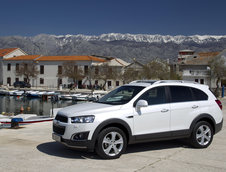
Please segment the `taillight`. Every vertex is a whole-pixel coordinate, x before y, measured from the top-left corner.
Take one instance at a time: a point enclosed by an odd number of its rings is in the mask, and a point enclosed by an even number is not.
[[[222,111],[222,104],[220,100],[215,100],[218,105]]]

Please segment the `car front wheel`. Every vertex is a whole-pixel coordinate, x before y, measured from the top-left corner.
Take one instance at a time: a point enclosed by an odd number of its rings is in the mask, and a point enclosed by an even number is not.
[[[191,136],[191,145],[196,148],[204,148],[208,147],[211,143],[213,138],[213,129],[211,125],[207,122],[205,121],[201,121],[197,123],[194,128]]]
[[[124,133],[121,129],[114,127],[110,127],[101,131],[97,140],[96,148],[96,152],[101,158],[108,159],[112,159],[119,158],[121,155],[125,150],[127,145],[127,141],[126,137]]]

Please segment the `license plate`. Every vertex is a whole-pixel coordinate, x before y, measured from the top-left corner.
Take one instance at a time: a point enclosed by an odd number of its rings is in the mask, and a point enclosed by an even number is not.
[[[53,133],[52,135],[52,139],[58,142],[61,142],[61,136],[57,135]]]

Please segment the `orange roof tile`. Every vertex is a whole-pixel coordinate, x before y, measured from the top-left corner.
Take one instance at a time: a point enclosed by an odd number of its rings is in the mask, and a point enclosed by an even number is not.
[[[5,59],[3,59],[8,61],[11,60],[15,61],[26,60],[33,60],[39,57],[41,55],[25,55],[21,56],[18,56],[10,58]]]
[[[2,57],[8,54],[17,49],[19,48],[8,48],[6,49],[0,49],[0,57]]]
[[[105,62],[105,60],[103,59],[92,56],[42,56],[39,58],[35,60],[40,61],[92,61]]]
[[[220,52],[201,52],[200,54],[199,52],[196,58],[191,58],[186,61],[185,64],[201,65],[206,65],[217,56]]]
[[[221,52],[201,52],[199,53],[198,54],[199,57],[205,57],[216,56]]]

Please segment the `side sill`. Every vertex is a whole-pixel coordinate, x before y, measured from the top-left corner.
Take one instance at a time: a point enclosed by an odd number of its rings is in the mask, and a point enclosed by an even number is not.
[[[169,140],[182,138],[186,138],[190,137],[191,132],[188,128],[188,130],[183,130],[167,132],[157,133],[152,134],[138,135],[132,136],[131,141],[128,143],[131,144],[146,142],[158,141]]]

